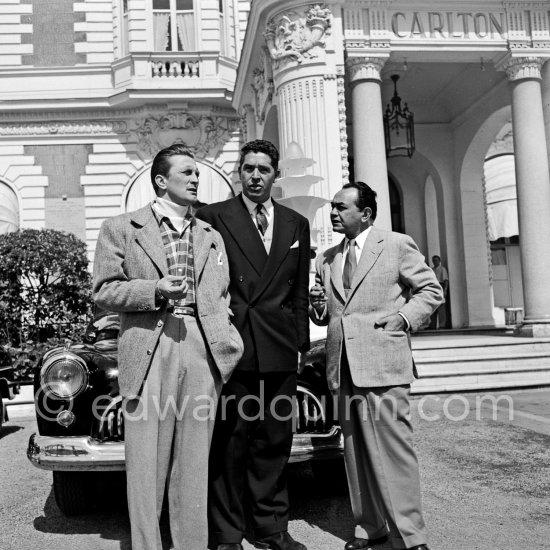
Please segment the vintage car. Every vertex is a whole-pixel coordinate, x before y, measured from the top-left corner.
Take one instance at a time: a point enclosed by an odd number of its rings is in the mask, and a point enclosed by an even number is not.
[[[13,399],[15,395],[19,393],[19,386],[15,380],[14,373],[14,369],[11,358],[8,352],[1,347],[0,348],[0,429],[2,428],[3,422],[8,420],[8,415],[4,400],[9,400]]]
[[[27,454],[29,459],[36,467],[53,471],[53,486],[56,503],[62,512],[68,515],[85,513],[93,509],[108,476],[105,472],[123,471],[125,467],[124,438],[124,421],[118,384],[117,343],[119,320],[116,314],[104,312],[96,315],[89,325],[82,343],[53,349],[44,354],[36,369],[34,382],[35,402],[38,431],[30,437]],[[313,473],[327,487],[341,487],[344,483],[341,431],[335,419],[332,399],[327,389],[324,368],[324,341],[316,342],[309,353],[306,366],[300,374],[295,412],[295,431],[290,462],[310,461]]]

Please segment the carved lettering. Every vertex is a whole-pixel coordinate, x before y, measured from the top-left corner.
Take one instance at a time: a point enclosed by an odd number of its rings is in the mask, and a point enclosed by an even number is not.
[[[439,12],[429,12],[428,15],[430,36],[435,38],[435,33],[438,32],[444,38],[444,22],[443,15]],[[436,22],[436,18],[437,20],[437,25]]]
[[[472,13],[466,13],[462,12],[464,13],[458,13],[457,16],[462,18],[463,35],[468,36],[469,34],[468,17],[472,17]]]
[[[423,30],[421,21],[417,12],[415,12],[413,16],[413,20],[411,29],[411,33],[412,35],[419,34],[417,35],[422,35],[424,34],[424,30]]]
[[[497,15],[500,17],[500,21],[496,20],[497,14],[491,13],[490,12],[489,16],[491,27],[491,31],[492,35],[496,34],[500,35],[504,35],[504,14],[500,13]]]
[[[477,13],[474,17],[474,29],[475,33],[478,38],[484,38],[488,36],[489,32],[489,27],[487,18],[485,14],[481,13]]]
[[[399,23],[398,18],[402,18],[405,19],[405,14],[400,12],[396,12],[392,17],[391,28],[392,26],[392,32],[398,37],[403,38],[407,37],[407,33],[400,33],[399,30]]]
[[[505,39],[506,29],[506,18],[504,13],[464,12],[442,12],[433,11],[429,12],[396,12],[391,15],[391,31],[396,38],[403,39],[416,39],[427,38],[431,39],[468,40]]]

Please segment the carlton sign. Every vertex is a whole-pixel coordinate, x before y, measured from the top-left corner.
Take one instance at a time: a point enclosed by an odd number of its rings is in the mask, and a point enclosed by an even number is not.
[[[413,12],[391,12],[391,30],[395,38],[400,39],[477,40],[505,40],[506,28],[506,16],[504,12],[487,13],[479,12],[444,12],[434,11],[426,12],[417,11]]]

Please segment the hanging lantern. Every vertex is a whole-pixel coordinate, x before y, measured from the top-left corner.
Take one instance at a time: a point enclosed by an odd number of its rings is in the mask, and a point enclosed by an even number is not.
[[[409,111],[407,102],[402,109],[401,104],[401,99],[397,92],[397,82],[400,75],[392,75],[391,78],[394,83],[394,93],[391,102],[391,107],[388,103],[384,116],[384,128],[386,152],[386,157],[408,156],[411,159],[415,149],[414,126],[414,118],[413,113]]]

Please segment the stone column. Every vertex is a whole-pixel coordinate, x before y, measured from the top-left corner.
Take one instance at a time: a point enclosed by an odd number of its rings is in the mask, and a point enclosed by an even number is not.
[[[328,8],[317,5],[308,5],[285,10],[276,15],[269,21],[264,34],[272,72],[277,109],[281,158],[285,158],[287,146],[292,142],[298,143],[306,157],[315,160],[314,166],[306,168],[306,174],[323,177],[321,181],[313,185],[308,193],[309,201],[304,197],[302,214],[306,215],[305,208],[310,212],[318,197],[330,200],[347,180],[347,142],[345,130],[343,67],[331,44],[332,14]],[[314,244],[320,252],[342,239],[340,234],[333,235],[328,206],[323,206],[314,215],[311,226]]]
[[[504,67],[510,82],[512,97],[512,121],[513,125],[520,247],[521,255],[525,314],[523,323],[518,332],[521,336],[550,336],[550,293],[548,289],[548,276],[550,269],[550,180],[541,89],[541,75],[542,59],[534,57],[511,58]]]
[[[550,164],[550,60],[546,60],[543,65],[541,73],[542,77],[542,96],[546,141],[549,166]]]
[[[352,86],[352,119],[355,180],[365,182],[377,192],[378,215],[375,222],[377,226],[386,229],[391,229],[391,219],[384,132],[383,123],[383,108],[381,94],[381,81],[380,72],[386,61],[387,57],[349,57],[347,61],[347,68]]]

